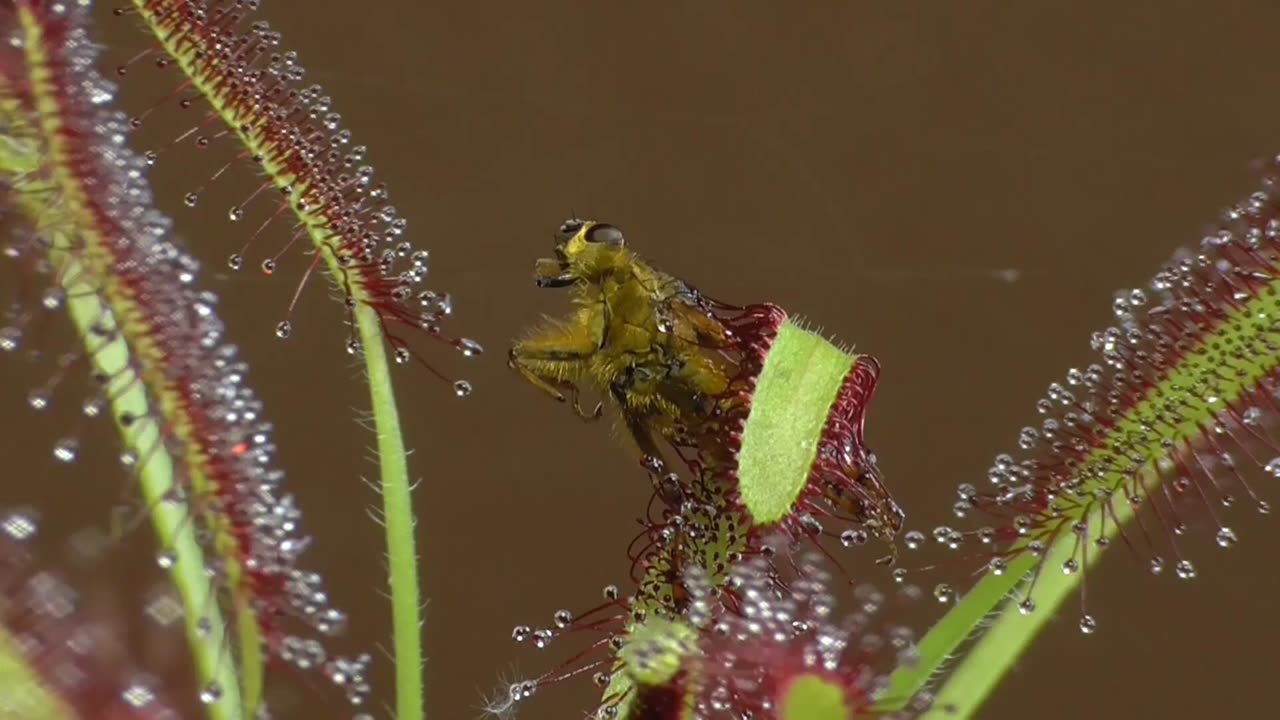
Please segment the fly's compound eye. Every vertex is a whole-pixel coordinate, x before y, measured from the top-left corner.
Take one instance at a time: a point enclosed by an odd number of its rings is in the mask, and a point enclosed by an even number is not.
[[[624,244],[624,237],[621,230],[611,225],[603,224],[598,224],[591,227],[587,232],[585,238],[587,242],[594,243],[602,243],[609,246],[616,247],[622,247]]]

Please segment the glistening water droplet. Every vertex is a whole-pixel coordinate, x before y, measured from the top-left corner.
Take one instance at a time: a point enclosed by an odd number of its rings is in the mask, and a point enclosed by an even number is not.
[[[868,534],[865,530],[859,529],[849,529],[842,532],[840,538],[842,545],[847,548],[865,544],[868,540]]]
[[[70,463],[76,460],[78,454],[79,442],[74,438],[64,438],[57,441],[53,448],[53,455],[56,460],[63,463]]]
[[[466,357],[474,357],[482,354],[483,348],[479,342],[468,338],[460,338],[454,342],[454,346]]]
[[[37,388],[29,392],[27,400],[30,407],[34,410],[41,411],[48,408],[50,401],[50,395],[48,391],[42,388]]]
[[[948,603],[955,599],[955,591],[950,585],[943,583],[935,586],[933,593],[936,600],[941,603]]]
[[[222,696],[222,691],[220,686],[216,683],[209,683],[200,691],[199,698],[202,703],[208,705],[216,703]]]
[[[11,326],[0,328],[0,351],[7,352],[15,352],[21,345],[22,334],[19,329]]]

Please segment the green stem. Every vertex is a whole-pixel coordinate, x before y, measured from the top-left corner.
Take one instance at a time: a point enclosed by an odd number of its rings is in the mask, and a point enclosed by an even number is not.
[[[1091,562],[1077,572],[1068,574],[1061,571],[1062,563],[1071,558],[1080,538],[1069,532],[1064,532],[1048,549],[1041,568],[1045,571],[1035,580],[1035,611],[1025,617],[1013,602],[1006,603],[981,638],[957,665],[935,697],[936,711],[930,714],[941,719],[941,708],[955,708],[946,717],[952,720],[962,720],[973,715],[1047,623],[1057,615],[1057,611],[1083,582],[1087,574],[1098,566],[1103,547],[1094,545],[1089,556]],[[1117,536],[1121,527],[1133,518],[1135,511],[1127,501],[1113,503],[1114,512],[1105,511],[1109,521],[1095,539],[1104,538],[1109,542]],[[1104,510],[1101,506],[1092,509],[1086,519],[1090,527],[1097,527],[1102,522]]]
[[[378,447],[392,609],[394,659],[396,671],[396,720],[421,720],[425,717],[421,643],[422,627],[420,593],[415,542],[415,520],[412,505],[406,453],[402,437],[380,318],[375,310],[361,303],[355,307],[355,319],[363,349]]]
[[[922,717],[944,720],[963,720],[972,716],[1041,631],[1097,564],[1103,548],[1095,544],[1083,569],[1069,574],[1061,571],[1064,562],[1074,557],[1078,544],[1104,538],[1108,544],[1134,515],[1133,507],[1124,500],[1113,503],[1111,511],[1097,504],[1086,514],[1087,528],[1101,528],[1097,534],[1084,533],[1086,541],[1069,531],[1061,532],[1041,559],[1026,551],[1011,561],[1002,575],[987,574],[928,632],[919,645],[921,662],[913,666],[900,668],[892,677],[885,705],[894,710],[919,692],[962,643],[985,622],[988,627],[977,641],[952,668],[941,688],[934,695],[932,709]],[[1034,581],[1035,609],[1026,615],[1009,596],[1026,581]],[[1104,513],[1108,521],[1103,528]]]
[[[918,645],[919,661],[896,670],[892,676],[890,686],[884,694],[886,709],[899,709],[922,690],[958,648],[973,635],[980,625],[1034,568],[1036,559],[1029,555],[1015,559],[1001,576],[989,572],[977,582],[925,636]]]

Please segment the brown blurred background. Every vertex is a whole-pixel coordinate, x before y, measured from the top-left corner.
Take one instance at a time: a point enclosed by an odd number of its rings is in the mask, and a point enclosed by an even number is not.
[[[474,362],[437,351],[442,368],[473,380],[476,394],[462,401],[421,370],[403,369],[398,386],[418,489],[431,715],[439,719],[470,718],[501,675],[536,675],[577,649],[568,641],[539,653],[509,640],[515,623],[549,624],[553,610],[592,605],[604,584],[626,582],[626,546],[647,496],[645,478],[603,425],[587,426],[508,372],[504,356],[509,340],[541,313],[565,310],[564,295],[533,288],[530,263],[547,252],[555,226],[572,212],[617,224],[647,257],[725,300],[774,300],[883,361],[884,374],[868,423],[869,442],[916,529],[947,521],[957,482],[981,482],[994,454],[1010,450],[1046,384],[1091,359],[1087,334],[1108,324],[1113,290],[1141,285],[1176,247],[1196,240],[1222,207],[1253,188],[1252,160],[1280,151],[1280,102],[1273,78],[1280,7],[1270,2],[878,3],[865,2],[451,3],[396,1],[267,3],[263,13],[329,94],[410,224],[410,238],[432,252],[433,287],[452,290],[458,303],[452,330],[480,339],[490,352]],[[250,250],[245,272],[229,273],[224,259],[244,242],[266,209],[233,226],[225,210],[257,186],[245,168],[223,180],[191,211],[180,201],[233,151],[216,145],[206,156],[188,148],[162,155],[155,177],[161,200],[198,256],[278,429],[279,459],[317,540],[309,558],[354,620],[344,648],[372,648],[389,635],[380,528],[368,519],[371,435],[356,423],[366,401],[358,372],[344,352],[341,308],[314,282],[295,313],[293,337],[283,344],[273,334],[305,261],[294,253],[269,280],[255,270],[288,236],[281,226]],[[1097,635],[1081,637],[1071,608],[1044,635],[980,714],[980,718],[1262,717],[1274,702],[1277,580],[1267,568],[1280,543],[1274,524],[1239,506],[1227,514],[1242,543],[1221,552],[1203,530],[1186,544],[1202,569],[1193,582],[1149,578],[1122,550],[1088,579]],[[48,449],[71,425],[79,390],[59,395],[63,413],[33,418],[22,397],[48,370],[5,359],[0,394],[7,473],[0,504],[34,503],[57,533],[102,520],[121,483],[108,432],[86,430],[86,455],[72,468],[55,464]],[[585,679],[546,690],[522,709],[525,718],[579,717],[596,694]],[[143,64],[124,83],[125,104],[137,113],[176,85],[172,72]],[[109,2],[98,8],[112,66],[146,45],[129,20],[111,18]],[[144,129],[139,151],[178,134],[196,120],[168,104]],[[278,717],[331,717],[330,694],[284,698]],[[122,561],[116,578],[130,588],[155,579],[151,564]],[[379,702],[393,698],[388,660],[378,657]],[[854,573],[888,583],[860,554],[845,554]]]

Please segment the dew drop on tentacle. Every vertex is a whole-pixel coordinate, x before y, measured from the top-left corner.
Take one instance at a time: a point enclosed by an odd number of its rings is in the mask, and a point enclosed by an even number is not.
[[[949,585],[944,583],[940,583],[934,587],[933,593],[936,600],[940,603],[949,603],[955,600],[956,596],[955,590]]]
[[[1081,617],[1078,626],[1082,634],[1093,634],[1097,628],[1096,620],[1090,615],[1086,614]]]
[[[276,336],[281,339],[286,339],[290,337],[292,328],[290,321],[285,320],[280,322],[276,325],[275,332]]]
[[[216,703],[222,698],[222,688],[215,682],[211,682],[202,689],[199,694],[199,698],[200,702],[206,705],[211,705]]]
[[[471,382],[464,380],[458,380],[453,383],[453,389],[456,396],[461,397],[466,397],[472,394],[473,388]]]
[[[171,550],[162,550],[157,553],[155,558],[158,566],[163,570],[168,570],[172,568],[176,562],[177,556],[175,552]]]
[[[16,327],[10,326],[0,327],[0,352],[15,352],[21,347],[22,331]]]
[[[36,534],[38,528],[36,518],[28,511],[12,511],[0,518],[0,532],[12,540],[21,541],[28,540]]]
[[[82,406],[82,412],[85,417],[90,418],[95,418],[100,415],[104,406],[104,399],[99,396],[90,396],[83,401]]]
[[[60,287],[55,287],[47,290],[42,294],[41,302],[44,308],[51,311],[57,310],[63,307],[66,299],[66,291]]]
[[[483,353],[483,346],[478,342],[468,338],[460,338],[451,342],[454,347],[466,357],[474,357]]]
[[[53,451],[53,457],[58,461],[62,463],[72,463],[77,459],[79,450],[79,443],[77,439],[69,437],[60,439],[54,444]]]
[[[1156,575],[1162,574],[1165,567],[1165,561],[1162,556],[1156,555],[1151,558],[1149,562],[1149,570],[1151,574]]]
[[[841,533],[840,540],[842,545],[847,548],[863,545],[868,541],[869,537],[867,531],[860,529],[846,529]]]
[[[1280,457],[1276,457],[1267,462],[1264,469],[1267,473],[1273,477],[1280,478]]]
[[[37,411],[42,411],[48,408],[51,400],[50,392],[44,388],[38,388],[31,390],[28,394],[27,401],[30,408]]]

